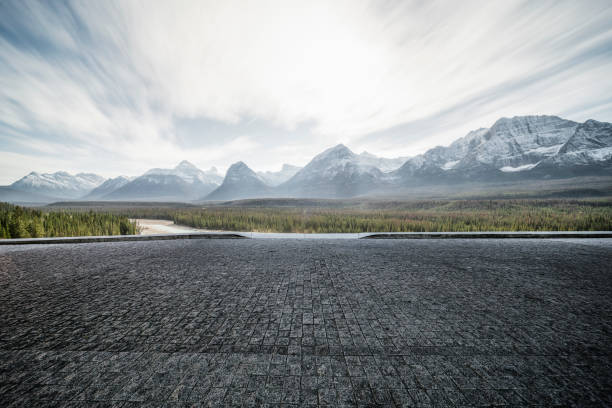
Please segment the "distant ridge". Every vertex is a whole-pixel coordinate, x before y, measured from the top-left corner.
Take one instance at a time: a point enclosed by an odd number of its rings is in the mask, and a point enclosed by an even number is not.
[[[612,124],[593,120],[580,123],[554,116],[518,116],[510,118],[500,118],[489,128],[481,128],[470,132],[447,146],[437,146],[420,155],[393,159],[381,158],[365,152],[358,155],[342,144],[330,148],[317,155],[303,168],[285,164],[279,172],[255,172],[242,162],[233,163],[223,178],[214,167],[204,172],[185,160],[172,169],[151,169],[139,177],[129,178],[124,176],[107,180],[95,174],[81,173],[73,176],[65,172],[47,174],[31,173],[11,185],[0,189],[0,200],[44,202],[48,200],[78,199],[112,201],[177,201],[190,202],[282,197],[289,198],[343,198],[373,196],[382,197],[410,194],[413,189],[425,186],[454,189],[462,185],[502,186],[506,183],[540,180],[545,184],[555,179],[569,179],[575,177],[589,177],[612,176]]]
[[[101,184],[106,180],[103,177],[95,174],[87,173],[81,173],[74,175],[61,171],[53,173],[42,173],[32,172],[12,184],[10,187],[15,190],[43,195],[58,197],[78,198],[89,192]]]
[[[280,185],[278,189],[281,195],[292,197],[315,197],[330,198],[349,197],[366,193],[377,186],[377,181],[383,178],[383,172],[371,163],[368,159],[354,153],[344,145],[339,144],[315,156],[309,163],[286,182]]]
[[[265,172],[257,172],[257,175],[268,185],[274,187],[286,181],[296,174],[302,167],[295,166],[288,164],[283,164],[281,170],[277,172],[273,172],[269,171]]]
[[[270,196],[273,190],[270,186],[265,183],[262,178],[247,166],[243,161],[232,164],[228,170],[222,184],[207,196],[202,198],[206,200],[227,200],[253,198]]]
[[[151,169],[141,176],[120,185],[115,189],[98,198],[102,199],[130,201],[144,200],[157,201],[191,201],[199,198],[215,189],[219,185],[221,178],[214,168],[206,172],[202,171],[192,164],[186,161],[182,161],[172,169]]]

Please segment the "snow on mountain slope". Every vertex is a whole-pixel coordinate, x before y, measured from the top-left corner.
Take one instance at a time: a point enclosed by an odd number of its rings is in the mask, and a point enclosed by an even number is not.
[[[16,198],[14,191],[31,192],[47,197],[78,198],[89,193],[87,199],[169,201],[190,201],[198,199],[227,200],[244,198],[281,197],[336,198],[375,194],[381,191],[394,194],[398,186],[458,184],[465,182],[490,182],[571,177],[583,175],[612,175],[612,124],[593,120],[579,123],[553,116],[524,116],[498,119],[492,127],[475,130],[447,146],[437,146],[420,155],[407,159],[397,170],[387,171],[398,165],[404,158],[389,159],[377,157],[366,152],[356,154],[342,144],[330,148],[317,155],[302,169],[285,164],[280,172],[253,172],[243,161],[232,165],[223,180],[214,168],[204,172],[185,160],[172,169],[151,169],[141,176],[131,180],[120,178],[106,180],[94,174],[82,173],[73,176],[64,172],[49,174],[31,173],[7,188],[6,192]]]
[[[558,153],[549,160],[548,163],[554,163],[561,166],[582,166],[592,164],[597,165],[612,161],[612,124],[593,120],[589,120],[577,127],[575,132],[564,145],[560,148]]]
[[[518,172],[530,170],[537,166],[538,162],[534,164],[527,164],[515,167],[509,166],[505,166],[500,168],[499,170],[503,172],[509,173],[514,172]]]
[[[244,162],[240,161],[231,165],[226,174],[222,184],[203,199],[208,200],[231,200],[251,198],[262,198],[271,196],[273,189],[265,183],[263,179],[247,166]]]
[[[374,155],[368,152],[364,151],[358,155],[361,163],[365,165],[370,165],[376,167],[383,172],[387,172],[392,171],[402,166],[410,157],[385,158]]]
[[[323,178],[330,179],[340,174],[353,173],[363,174],[364,173],[371,173],[378,174],[382,172],[375,165],[371,164],[371,160],[367,159],[363,160],[360,156],[354,153],[344,145],[340,144],[328,149],[316,156],[289,181],[293,183],[304,180]]]
[[[172,169],[165,169],[155,168],[148,171],[141,176],[134,179],[101,197],[106,200],[120,200],[124,201],[135,200],[162,201],[189,201],[197,199],[209,193],[217,187],[221,178],[214,168],[206,172],[204,172],[185,160]]]
[[[217,169],[214,167],[206,171],[201,170],[191,163],[185,160],[178,164],[174,169],[167,169],[155,168],[147,171],[144,175],[160,175],[164,176],[169,175],[173,175],[179,177],[189,183],[199,182],[205,184],[220,184],[224,180],[222,176],[218,174]]]
[[[94,189],[82,198],[88,200],[93,200],[100,199],[114,191],[129,183],[134,177],[119,176],[117,177],[108,179],[103,183]]]
[[[98,175],[90,173],[81,173],[74,175],[61,171],[53,173],[42,173],[32,172],[26,176],[12,184],[11,187],[17,190],[52,196],[62,198],[78,198],[89,192],[104,182],[104,178]]]
[[[307,165],[286,182],[278,186],[281,194],[300,197],[348,197],[361,194],[374,188],[384,179],[382,171],[360,156],[354,153],[344,145],[340,144],[326,150],[313,158]]]
[[[448,147],[440,146],[435,147],[420,155],[411,158],[406,161],[403,166],[398,169],[398,174],[408,177],[423,175],[434,175],[442,173],[441,171],[448,171],[455,168],[466,155],[471,151],[477,148],[486,141],[485,136],[490,129],[482,128],[470,132],[465,136],[451,143]]]
[[[554,116],[523,116],[510,118],[501,118],[489,129],[483,128],[470,132],[464,137],[457,140],[447,147],[436,147],[407,161],[394,175],[395,179],[408,183],[412,180],[428,180],[437,181],[461,178],[476,179],[494,178],[504,173],[520,173],[527,174],[544,162],[556,156],[581,125],[577,123]]]
[[[523,117],[503,118],[498,120],[483,136],[484,140],[477,146],[470,150],[455,168],[467,170],[477,167],[488,167],[498,169],[505,167],[517,167],[536,163],[556,154],[574,133],[579,124],[575,122],[567,120],[554,116],[521,116]]]
[[[281,170],[277,172],[268,171],[264,172],[257,172],[257,175],[262,178],[265,183],[271,186],[277,186],[291,178],[294,175],[302,168],[300,167],[287,164],[283,164]]]
[[[448,161],[441,166],[441,169],[444,170],[450,170],[454,168],[460,161],[461,160],[450,160],[452,161]]]

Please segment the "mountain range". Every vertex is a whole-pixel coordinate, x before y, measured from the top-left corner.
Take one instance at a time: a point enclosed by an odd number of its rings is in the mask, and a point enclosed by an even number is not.
[[[204,171],[185,160],[172,169],[152,169],[137,177],[122,176],[110,179],[88,173],[73,175],[63,172],[49,174],[31,173],[9,186],[0,187],[0,201],[27,202],[48,202],[67,199],[123,201],[220,201],[249,198],[279,197],[314,198],[341,198],[363,196],[384,196],[410,193],[410,189],[420,186],[456,186],[465,183],[480,183],[492,185],[507,181],[564,179],[579,176],[612,176],[612,124],[593,120],[580,123],[553,116],[521,116],[510,118],[501,118],[490,127],[474,130],[447,146],[434,147],[423,154],[412,157],[383,158],[364,152],[358,155],[342,144],[330,148],[317,155],[304,168],[285,164],[279,172],[255,172],[241,161],[232,165],[223,178],[214,167]]]
[[[517,175],[521,178],[542,176],[555,177],[562,175],[577,175],[581,173],[596,173],[609,167],[612,156],[612,124],[590,120],[582,124],[552,116],[526,116],[499,120],[489,129],[478,129],[457,140],[447,147],[436,147],[419,156],[409,159],[395,174],[406,181],[457,180],[475,179],[479,180],[502,179],[512,174]]]

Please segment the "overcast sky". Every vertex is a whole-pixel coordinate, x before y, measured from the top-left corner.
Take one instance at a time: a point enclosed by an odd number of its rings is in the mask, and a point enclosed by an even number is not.
[[[337,143],[387,157],[418,154],[435,145],[445,145],[473,129],[491,126],[498,117],[531,114],[552,114],[579,121],[590,118],[612,122],[612,4],[609,0],[553,1],[356,1],[151,1],[34,1],[0,1],[0,184],[10,183],[31,171],[92,171],[106,176],[137,175],[152,167],[172,167],[185,158],[204,169],[214,165],[223,170],[240,159],[256,170],[278,170],[282,163],[304,165],[315,154]]]

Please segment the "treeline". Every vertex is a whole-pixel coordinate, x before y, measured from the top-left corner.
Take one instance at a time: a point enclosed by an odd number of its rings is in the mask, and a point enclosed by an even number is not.
[[[107,235],[129,235],[138,233],[136,225],[124,216],[116,214],[95,212],[43,211],[39,209],[27,208],[6,203],[0,203],[0,238],[24,238],[78,236]]]
[[[368,203],[366,208],[319,208],[286,207],[264,208],[260,207],[244,208],[211,206],[198,208],[130,208],[104,209],[133,218],[144,218],[172,220],[177,224],[212,230],[272,232],[325,233],[387,232],[490,231],[612,231],[612,202],[608,200],[501,200],[438,200],[389,203],[382,205],[380,209],[372,208],[372,203]]]

